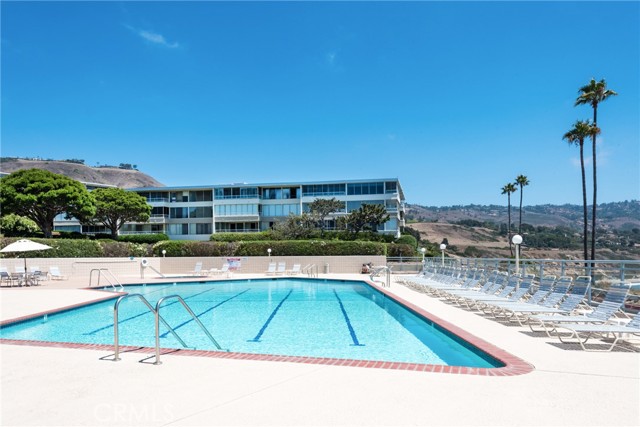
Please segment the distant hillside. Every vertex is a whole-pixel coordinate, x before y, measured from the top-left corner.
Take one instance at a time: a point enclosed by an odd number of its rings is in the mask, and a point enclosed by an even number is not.
[[[406,218],[411,221],[453,223],[463,220],[473,220],[481,222],[507,223],[508,217],[507,207],[494,205],[474,205],[439,207],[406,204]],[[523,206],[523,217],[522,222],[533,226],[564,227],[580,230],[582,226],[582,205],[549,205]],[[640,201],[630,201],[600,204],[597,211],[598,227],[606,229],[631,230],[635,228],[640,228]],[[512,206],[511,216],[512,223],[517,224],[519,216],[518,206]],[[592,211],[589,207],[589,219]]]
[[[112,185],[122,188],[145,187],[161,187],[165,185],[148,175],[134,169],[126,169],[115,167],[92,167],[79,163],[65,161],[43,160],[33,160],[6,158],[2,158],[0,162],[0,172],[9,173],[19,170],[36,168],[50,171],[54,173],[61,174],[73,179],[84,182]]]

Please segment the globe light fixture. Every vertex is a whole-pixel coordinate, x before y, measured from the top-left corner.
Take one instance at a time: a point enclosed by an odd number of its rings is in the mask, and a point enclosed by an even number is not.
[[[516,275],[520,273],[519,259],[520,247],[523,241],[523,237],[521,235],[517,234],[512,237],[512,242],[515,246],[515,250],[516,262],[515,269]],[[519,282],[517,282],[516,285],[516,292],[519,288]]]
[[[273,249],[269,248],[267,250],[269,258],[271,257],[271,254],[272,250]]]
[[[443,243],[441,244],[440,245],[440,249],[442,253],[442,267],[444,267],[445,263],[445,252],[447,245]]]
[[[164,249],[163,248],[162,253],[163,259],[166,255],[166,252],[168,252]]]

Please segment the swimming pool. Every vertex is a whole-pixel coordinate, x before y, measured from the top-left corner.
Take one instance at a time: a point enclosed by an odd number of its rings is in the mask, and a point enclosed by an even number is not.
[[[126,287],[127,293],[140,293],[154,305],[162,297],[179,293],[224,349],[234,352],[245,353],[396,362],[436,365],[492,368],[505,366],[500,361],[390,298],[364,282],[325,280],[279,278],[271,279],[235,280],[198,283],[162,284]],[[1,327],[0,337],[4,339],[94,344],[113,344],[113,300],[102,302]],[[155,344],[153,316],[139,300],[127,299],[119,307],[120,345],[151,347]],[[216,349],[180,304],[173,300],[162,305],[161,314],[189,347],[201,350]],[[181,344],[161,325],[160,347],[165,348],[182,348]]]

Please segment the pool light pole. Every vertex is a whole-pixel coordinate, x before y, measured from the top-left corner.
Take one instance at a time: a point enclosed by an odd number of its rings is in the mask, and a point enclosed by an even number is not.
[[[270,261],[272,249],[270,248],[267,249],[267,250],[269,258]]]
[[[515,268],[516,274],[519,274],[520,266],[519,268],[520,261],[519,257],[520,249],[520,245],[522,244],[523,240],[522,236],[518,234],[515,234],[512,238],[512,242],[515,246],[515,250],[516,262]],[[516,287],[516,291],[519,287],[517,282]]]
[[[445,263],[445,250],[447,246],[445,243],[441,243],[440,245],[440,249],[442,253],[442,267],[444,267]]]
[[[423,246],[421,249],[420,247],[420,251],[422,255],[422,262],[424,265],[425,260],[425,256],[426,250]]]
[[[163,258],[166,257],[166,252],[168,252],[164,249],[163,248],[162,253]]]

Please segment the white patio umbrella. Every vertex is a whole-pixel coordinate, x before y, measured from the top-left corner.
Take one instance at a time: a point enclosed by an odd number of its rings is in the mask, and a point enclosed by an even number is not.
[[[21,239],[4,247],[0,252],[4,253],[17,252],[25,252],[52,249],[52,247],[42,244],[26,239]],[[25,273],[27,270],[26,256],[24,259],[25,269]]]

